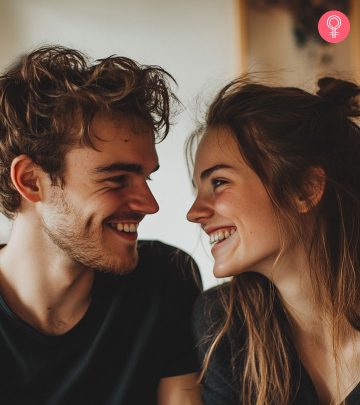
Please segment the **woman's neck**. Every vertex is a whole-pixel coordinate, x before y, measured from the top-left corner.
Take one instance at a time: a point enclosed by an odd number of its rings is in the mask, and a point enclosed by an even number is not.
[[[311,277],[310,266],[305,254],[300,251],[293,251],[291,256],[285,256],[272,271],[269,278],[276,285],[285,309],[289,317],[292,328],[293,343],[302,362],[311,377],[316,389],[321,404],[340,403],[359,382],[360,374],[360,333],[351,326],[344,316],[335,323],[330,298],[320,286],[314,285]]]
[[[322,289],[322,285],[315,285],[312,279],[309,261],[304,249],[297,248],[286,254],[279,260],[277,264],[268,276],[278,289],[285,309],[288,314],[294,329],[294,333],[312,340],[319,342],[327,348],[333,347],[334,340],[334,326],[331,303],[328,293]],[[339,321],[339,330],[345,332],[338,336],[340,340],[347,339],[349,336],[350,326],[343,316]]]

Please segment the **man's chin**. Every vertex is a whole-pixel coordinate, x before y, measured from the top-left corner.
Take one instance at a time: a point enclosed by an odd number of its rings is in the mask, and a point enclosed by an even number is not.
[[[91,266],[95,271],[99,271],[105,273],[109,273],[119,275],[125,275],[131,273],[136,267],[138,263],[139,259],[138,254],[136,249],[135,251],[131,256],[130,254],[126,257],[116,258],[104,260],[104,263],[99,263]]]

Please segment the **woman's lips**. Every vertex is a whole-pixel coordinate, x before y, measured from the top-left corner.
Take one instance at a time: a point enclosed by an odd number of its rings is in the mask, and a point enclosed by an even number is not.
[[[223,247],[221,246],[225,246],[227,242],[231,242],[233,239],[233,238],[237,231],[235,229],[235,231],[231,233],[228,237],[214,243],[211,249],[211,253],[213,254],[217,249]]]

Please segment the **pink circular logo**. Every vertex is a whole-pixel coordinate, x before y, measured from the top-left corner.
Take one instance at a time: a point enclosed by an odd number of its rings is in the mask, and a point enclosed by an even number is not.
[[[330,43],[338,43],[344,40],[348,35],[350,31],[350,24],[349,20],[346,15],[341,12],[336,10],[332,10],[327,12],[322,15],[318,23],[318,30],[321,37],[326,41]]]

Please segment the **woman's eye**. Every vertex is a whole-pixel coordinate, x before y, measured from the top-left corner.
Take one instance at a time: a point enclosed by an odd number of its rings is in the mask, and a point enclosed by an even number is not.
[[[152,180],[151,176],[148,176],[146,179],[146,181],[152,181],[153,179]]]
[[[228,183],[225,180],[216,178],[211,180],[211,183],[214,189],[215,189],[222,185]]]

